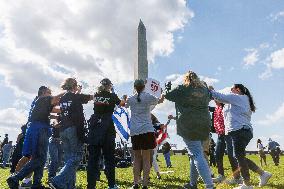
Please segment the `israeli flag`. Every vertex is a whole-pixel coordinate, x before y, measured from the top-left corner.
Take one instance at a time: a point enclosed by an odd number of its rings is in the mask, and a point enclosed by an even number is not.
[[[114,112],[112,116],[112,117],[115,127],[116,132],[117,132],[121,139],[125,142],[127,142],[130,136],[130,119],[128,111],[125,107],[117,107]]]

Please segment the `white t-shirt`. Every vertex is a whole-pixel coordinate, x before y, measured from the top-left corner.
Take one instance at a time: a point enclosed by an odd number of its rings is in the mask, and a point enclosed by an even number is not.
[[[259,151],[263,151],[264,149],[263,145],[260,143],[258,143],[257,147]]]
[[[154,129],[151,118],[151,112],[152,108],[158,104],[159,99],[154,96],[144,92],[141,92],[140,96],[141,102],[137,102],[137,94],[134,95],[128,98],[126,102],[126,107],[130,107],[131,112],[130,125],[130,134],[131,136],[138,135],[150,132],[154,132]]]

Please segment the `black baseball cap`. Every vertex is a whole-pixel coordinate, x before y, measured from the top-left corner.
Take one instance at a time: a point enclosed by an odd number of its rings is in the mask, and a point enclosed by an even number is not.
[[[107,86],[112,85],[112,81],[111,83],[110,79],[106,78],[103,79],[99,82],[103,85]]]

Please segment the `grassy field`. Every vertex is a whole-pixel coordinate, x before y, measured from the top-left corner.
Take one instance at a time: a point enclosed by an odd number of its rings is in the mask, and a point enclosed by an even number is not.
[[[163,156],[159,156],[160,163],[159,161],[160,167],[162,172],[172,171],[174,172],[162,174],[162,179],[160,180],[156,179],[153,170],[151,173],[151,183],[150,188],[160,189],[164,188],[171,189],[175,189],[182,188],[183,185],[189,181],[189,165],[188,156],[176,155],[171,158],[172,160],[173,168],[166,168],[165,164]],[[273,176],[270,180],[267,186],[263,187],[263,189],[284,189],[284,167],[282,159],[280,161],[280,166],[278,167],[274,166],[271,157],[267,155],[268,161],[268,166],[263,168],[273,173]],[[120,188],[128,188],[132,186],[132,179],[133,181],[132,172],[132,168],[125,169],[117,169],[116,173],[117,175],[117,182]],[[77,171],[77,189],[86,189],[86,171]],[[9,169],[0,169],[0,189],[4,189],[8,188],[6,183],[6,179],[9,175]],[[102,181],[98,183],[98,187],[96,188],[102,189],[107,188],[107,183],[104,174],[102,174]],[[231,173],[227,157],[225,159],[225,172],[229,178]],[[253,184],[256,186],[258,185],[258,178],[256,174],[252,173],[251,176]],[[232,186],[222,184],[217,185],[217,189],[229,189],[234,187]],[[248,157],[258,163],[258,157],[253,155]],[[45,170],[45,174],[43,182],[46,186],[47,179]],[[201,182],[197,188],[205,188]],[[215,175],[217,172],[216,168],[213,168]]]

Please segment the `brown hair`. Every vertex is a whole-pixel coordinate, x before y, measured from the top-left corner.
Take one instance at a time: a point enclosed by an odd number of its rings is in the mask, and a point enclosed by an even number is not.
[[[200,80],[196,73],[192,71],[189,71],[185,74],[184,79],[184,85],[187,86],[192,85],[190,86],[197,87],[206,87],[206,83]]]
[[[65,90],[69,91],[74,89],[77,85],[77,82],[75,78],[67,78],[63,83],[61,86],[62,89]]]

